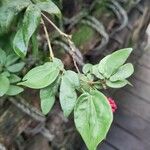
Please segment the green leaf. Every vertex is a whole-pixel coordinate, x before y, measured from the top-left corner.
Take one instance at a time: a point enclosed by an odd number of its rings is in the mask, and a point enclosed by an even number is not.
[[[124,80],[112,82],[108,80],[107,79],[106,84],[107,86],[113,88],[119,88],[123,87],[128,84],[128,81],[126,80]]]
[[[92,66],[94,65],[87,63],[89,64],[85,64],[82,69],[83,73],[86,74],[90,72],[91,72]]]
[[[0,64],[4,65],[6,61],[6,55],[5,50],[4,52],[1,48],[0,50]]]
[[[56,58],[54,62],[48,62],[43,65],[36,67],[32,69],[24,76],[23,80],[24,81],[20,83],[17,85],[22,85],[35,89],[40,89],[46,87],[55,81],[58,76],[60,71],[60,67],[62,67],[62,65],[61,66],[58,64],[62,64],[61,61],[57,59]]]
[[[99,72],[104,75],[105,73],[106,64],[107,60],[110,56],[111,55],[108,55],[106,56],[102,59],[98,65]]]
[[[132,51],[132,48],[124,48],[126,49],[122,49],[115,52],[110,55],[106,56],[99,64],[99,69],[100,73],[101,73],[107,78],[108,78],[114,73],[115,73],[118,68],[123,65],[129,56]]]
[[[55,96],[58,90],[59,82],[60,84],[60,79],[57,80],[53,83],[47,87],[40,90],[41,107],[41,109],[44,115],[48,114],[52,107],[53,107],[55,100]]]
[[[10,73],[7,71],[5,71],[0,74],[3,75],[7,77],[10,77]]]
[[[104,139],[105,139],[108,131],[112,122],[113,118],[113,116],[112,111],[107,99],[101,92],[94,90],[93,90],[89,93],[84,93],[78,98],[77,103],[74,110],[74,116],[75,124],[77,129],[81,135],[87,146],[89,150],[96,150],[97,145]]]
[[[59,94],[60,102],[61,106],[65,116],[68,117],[74,108],[76,102],[77,96],[75,89],[79,87],[80,84],[78,75],[75,72],[71,71],[66,71],[62,77],[62,79],[60,87],[60,96]]]
[[[44,2],[50,1],[48,0],[31,0],[35,3]]]
[[[21,29],[23,28],[19,29],[14,38],[13,43],[13,48],[15,52],[18,56],[23,58],[24,57],[26,56],[28,45],[26,47],[25,41],[23,35],[23,29]]]
[[[17,55],[13,54],[9,54],[6,59],[6,63],[5,66],[9,66],[16,62],[19,58]]]
[[[100,84],[95,84],[94,87],[95,88],[99,90],[103,89],[102,85],[99,83]]]
[[[3,67],[0,63],[0,74],[3,70]]]
[[[91,73],[96,76],[96,77],[100,79],[104,79],[104,77],[99,71],[99,64],[95,65],[92,67],[92,69]]]
[[[23,22],[21,27],[16,34],[13,42],[13,46],[14,50],[18,56],[22,57],[26,56],[27,51],[28,47],[29,41],[33,33],[34,33],[40,22],[41,14],[41,12],[39,8],[32,4],[30,4],[26,10],[24,17]]]
[[[36,32],[32,35],[31,39],[32,47],[33,55],[35,58],[38,57],[38,44],[39,46],[37,36],[37,32],[35,31]]]
[[[25,65],[25,63],[23,62],[19,63],[18,63],[7,67],[7,69],[8,71],[13,73],[21,71]]]
[[[110,81],[114,81],[113,82],[118,80],[122,80],[125,79],[129,77],[133,74],[134,70],[134,68],[132,64],[130,63],[128,63],[120,67],[116,73],[110,77]]]
[[[6,95],[13,96],[17,95],[22,92],[24,91],[24,89],[18,86],[12,85],[10,85],[8,91],[7,90]]]
[[[62,72],[64,68],[64,65],[60,59],[54,58],[53,60],[53,64],[58,67]]]
[[[61,17],[61,12],[59,8],[54,4],[55,3],[50,0],[47,0],[43,2],[39,2],[35,5],[38,7],[43,11],[44,11],[50,14],[54,14],[58,16],[59,17]]]
[[[94,75],[89,73],[87,73],[86,76],[90,81],[93,81],[94,79]]]
[[[2,96],[8,91],[10,83],[9,82],[9,81],[7,77],[3,75],[0,75],[0,98]]]
[[[0,3],[0,35],[1,35],[8,32],[9,30],[12,26],[16,18],[20,11],[21,11],[30,4],[31,4],[31,1],[29,0],[8,0],[6,1],[2,0]]]
[[[14,74],[11,74],[9,78],[10,83],[16,83],[22,80],[21,79],[19,76],[18,76]]]
[[[81,87],[84,91],[90,91],[91,87],[90,83],[89,85],[89,81],[90,81],[88,77],[83,74],[81,74],[79,75],[80,79],[80,83]]]

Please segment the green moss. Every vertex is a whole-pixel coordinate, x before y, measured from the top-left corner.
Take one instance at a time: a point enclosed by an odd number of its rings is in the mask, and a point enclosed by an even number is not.
[[[134,44],[131,36],[128,41],[128,47],[133,47]]]
[[[86,44],[89,40],[90,42],[90,39],[94,36],[95,32],[91,27],[85,25],[81,25],[77,31],[73,34],[72,38],[74,43],[79,47],[82,45]]]

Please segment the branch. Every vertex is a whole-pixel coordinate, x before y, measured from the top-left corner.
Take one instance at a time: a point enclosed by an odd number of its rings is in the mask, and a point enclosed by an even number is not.
[[[42,13],[42,15],[54,28],[58,31],[61,36],[65,37],[70,39],[71,37],[71,35],[66,34],[59,29],[47,16]]]
[[[58,31],[61,36],[65,37],[71,50],[73,53],[72,57],[74,64],[75,67],[78,73],[80,73],[80,71],[78,67],[74,56],[76,52],[76,49],[74,44],[71,40],[71,35],[66,34],[59,29],[49,18],[42,13],[42,15],[54,28]]]
[[[50,53],[50,58],[51,56],[52,60],[54,59],[54,55],[52,49],[51,44],[48,33],[47,29],[43,20],[42,18],[41,20],[44,30],[46,37],[49,49]]]

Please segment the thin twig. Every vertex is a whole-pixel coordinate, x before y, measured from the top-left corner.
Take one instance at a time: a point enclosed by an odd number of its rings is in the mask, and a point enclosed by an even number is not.
[[[77,63],[74,58],[75,57],[72,57],[74,65],[78,73],[80,74],[80,71],[77,65]]]
[[[56,40],[52,43],[59,46],[61,46],[68,54],[69,52],[69,56],[70,54],[72,58],[73,52],[74,54],[75,61],[77,62],[77,65],[78,63],[81,67],[82,66],[84,65],[83,58],[80,51],[77,49],[76,50],[75,54],[73,51],[70,50],[70,46],[64,42],[62,41]]]
[[[66,37],[67,38],[71,38],[71,35],[66,34],[59,29],[47,16],[42,13],[42,15],[54,28],[58,31],[60,35]]]
[[[71,40],[71,35],[66,34],[59,29],[47,16],[42,13],[42,15],[54,28],[58,31],[61,36],[65,37],[67,41],[72,52],[75,53],[76,49],[73,42]],[[78,73],[80,73],[80,71],[77,65],[74,54],[72,54],[72,58],[74,63],[74,65]]]
[[[46,37],[49,49],[50,55],[50,56],[52,59],[53,60],[54,59],[54,55],[52,49],[51,44],[48,33],[47,29],[43,20],[42,18],[41,20],[44,30]]]
[[[71,50],[73,52],[71,56],[72,56],[73,62],[76,69],[79,74],[80,74],[80,71],[77,64],[76,59],[75,61],[75,56],[76,48],[73,42],[68,38],[67,39],[68,43]]]

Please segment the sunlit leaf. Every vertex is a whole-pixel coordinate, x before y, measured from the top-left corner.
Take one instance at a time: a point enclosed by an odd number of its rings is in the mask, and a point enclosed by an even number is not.
[[[132,48],[127,48],[123,49],[116,51],[110,55],[106,56],[105,58],[100,61],[99,65],[99,69],[100,73],[101,73],[107,78],[109,78],[112,74],[116,72],[119,67],[123,65],[129,56],[132,51]]]
[[[112,82],[108,80],[107,79],[106,84],[107,86],[113,88],[120,88],[125,86],[129,83],[128,82],[127,80],[123,80]]]
[[[134,70],[133,65],[130,63],[128,63],[124,65],[119,68],[115,74],[110,77],[110,81],[114,81],[113,82],[118,80],[122,80],[125,79],[129,77],[133,74]]]
[[[59,74],[60,70],[61,70],[63,65],[61,61],[58,59],[56,59],[52,62],[48,62],[43,65],[36,67],[32,69],[24,76],[23,80],[24,81],[20,83],[17,85],[22,85],[35,89],[40,89],[46,87],[55,81]]]
[[[97,145],[104,139],[105,139],[108,131],[112,122],[113,118],[112,111],[107,99],[101,92],[94,90],[89,93],[84,93],[78,98],[77,103],[74,110],[74,116],[75,124],[77,129],[81,135],[87,146],[89,150],[96,150]]]
[[[96,76],[96,77],[100,79],[104,79],[104,77],[99,71],[99,65],[97,64],[98,65],[94,65],[92,68],[92,69],[91,73]]]

